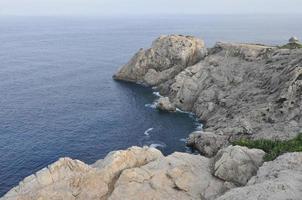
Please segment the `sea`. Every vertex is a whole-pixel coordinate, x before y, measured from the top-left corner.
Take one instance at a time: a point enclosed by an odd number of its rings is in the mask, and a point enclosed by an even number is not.
[[[193,114],[180,111],[173,113],[160,112],[154,108],[154,102],[159,96],[157,91],[134,84],[114,81],[111,76],[142,47],[147,49],[159,35],[170,34],[194,35],[203,39],[208,47],[212,47],[217,41],[248,42],[274,45],[285,44],[292,35],[302,39],[302,16],[290,15],[197,15],[175,16],[93,16],[0,16],[0,196],[4,195],[9,189],[17,185],[19,181],[62,157],[70,157],[90,164],[105,157],[108,152],[127,148],[131,146],[151,146],[157,148],[167,155],[176,151],[191,152],[185,145],[185,138],[193,131],[201,129],[202,125]]]

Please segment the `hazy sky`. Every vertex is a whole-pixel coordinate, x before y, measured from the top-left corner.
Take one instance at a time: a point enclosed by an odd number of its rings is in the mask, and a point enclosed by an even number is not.
[[[291,13],[298,14],[302,14],[302,0],[0,0],[0,14],[17,15],[106,15],[129,14],[135,15],[150,14],[223,14],[266,13],[270,14],[279,13],[287,14]]]

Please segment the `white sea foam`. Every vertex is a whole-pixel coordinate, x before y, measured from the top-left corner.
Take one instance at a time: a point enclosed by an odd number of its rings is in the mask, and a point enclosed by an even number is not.
[[[191,115],[194,116],[194,113],[180,110],[179,108],[176,108],[176,111],[181,113],[188,114],[191,116]]]
[[[184,138],[179,139],[180,142],[186,142],[186,139]]]
[[[197,125],[196,130],[201,131],[203,128],[203,124],[202,124],[198,122],[196,122],[196,127]]]
[[[158,97],[162,97],[159,92],[153,92],[154,95]]]
[[[162,143],[163,144],[156,143],[154,143],[149,146],[152,148],[159,148],[157,147],[165,148],[166,146],[166,144]]]
[[[156,108],[156,103],[151,103],[153,104],[145,104],[145,108],[146,107],[154,109]]]
[[[150,132],[155,128],[151,128],[147,129],[144,133],[144,135],[149,136],[150,134]]]

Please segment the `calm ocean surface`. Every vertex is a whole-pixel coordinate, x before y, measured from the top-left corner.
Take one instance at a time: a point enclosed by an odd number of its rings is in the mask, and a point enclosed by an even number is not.
[[[102,158],[112,150],[123,149],[133,145],[155,145],[165,154],[169,154],[175,151],[187,151],[183,139],[199,125],[192,116],[184,113],[169,114],[159,112],[149,106],[156,99],[156,95],[149,89],[130,84],[113,81],[111,77],[120,66],[128,61],[137,50],[142,47],[149,47],[152,41],[161,34],[169,34],[173,33],[194,35],[203,38],[208,46],[213,46],[216,41],[253,42],[257,43],[276,44],[286,43],[289,37],[294,35],[302,39],[302,16],[191,16],[181,17],[171,16],[158,18],[147,17],[101,18],[57,17],[0,17],[0,163],[0,197],[25,177],[55,161],[60,157],[66,156],[78,159],[90,163]]]

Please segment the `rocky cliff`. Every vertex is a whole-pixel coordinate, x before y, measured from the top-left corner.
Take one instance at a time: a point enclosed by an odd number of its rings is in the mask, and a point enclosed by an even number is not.
[[[165,104],[172,110],[171,105],[185,111],[193,112],[203,122],[205,131],[233,138],[244,136],[252,138],[285,139],[292,138],[302,131],[302,120],[301,116],[302,106],[301,102],[302,96],[302,49],[294,49],[275,47],[255,44],[218,43],[212,48],[206,49],[204,43],[199,39],[190,37],[171,35],[173,36],[163,36],[156,40],[150,49],[142,50],[132,58],[130,62],[121,68],[114,77],[116,79],[130,81],[155,87],[163,96],[169,97],[169,101]]]

